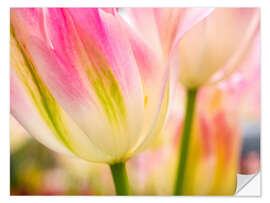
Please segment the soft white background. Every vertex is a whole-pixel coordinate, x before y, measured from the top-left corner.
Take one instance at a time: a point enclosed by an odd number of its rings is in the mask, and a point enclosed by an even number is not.
[[[219,203],[231,201],[240,202],[249,202],[258,201],[269,202],[270,192],[270,162],[269,158],[270,142],[270,120],[269,116],[270,112],[270,64],[269,60],[270,56],[270,0],[9,0],[1,0],[0,11],[0,20],[1,24],[0,29],[0,72],[0,120],[0,127],[1,131],[0,140],[0,171],[0,202],[12,201],[23,202],[46,202],[50,201],[51,203],[60,201],[64,203],[81,201],[86,202],[124,202],[129,201],[130,203],[140,201],[147,202],[152,201],[159,202],[170,201],[177,202],[188,201],[192,202],[203,201]],[[260,7],[262,16],[261,20],[262,46],[262,69],[261,73],[262,79],[262,102],[261,147],[262,151],[261,158],[261,176],[258,176],[241,192],[249,195],[255,192],[263,195],[259,198],[243,197],[151,197],[134,197],[130,198],[124,197],[67,197],[60,196],[56,197],[10,197],[9,194],[9,133],[9,7]],[[258,193],[258,185],[262,190]]]

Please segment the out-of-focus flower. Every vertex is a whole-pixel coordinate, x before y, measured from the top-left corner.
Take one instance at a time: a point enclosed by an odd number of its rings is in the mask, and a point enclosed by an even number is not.
[[[235,191],[237,175],[239,162],[242,173],[253,173],[259,170],[259,157],[253,153],[241,160],[240,155],[241,145],[243,137],[243,130],[241,124],[244,118],[250,117],[250,113],[245,112],[259,112],[259,103],[255,102],[259,100],[260,68],[260,36],[258,32],[252,45],[252,50],[248,55],[247,59],[237,71],[227,79],[214,86],[203,87],[198,95],[197,109],[193,126],[187,166],[186,175],[184,179],[183,194],[190,195],[232,195]],[[129,162],[137,166],[136,170],[141,171],[140,177],[149,176],[141,179],[141,191],[151,195],[156,194],[162,194],[166,195],[172,193],[174,177],[177,160],[177,149],[183,125],[184,105],[185,90],[179,82],[176,88],[175,95],[170,107],[170,111],[166,125],[162,133],[164,139],[160,150],[153,149],[145,152]],[[141,160],[145,160],[151,163],[151,167],[144,164]],[[248,101],[254,105],[243,106]],[[253,114],[257,119],[257,113]]]
[[[144,149],[161,129],[166,115],[169,93],[168,72],[152,47],[148,46],[121,18],[114,9],[39,9],[31,9],[15,8],[11,10],[10,58],[11,74],[11,113],[23,126],[27,131],[43,144],[56,151],[76,156],[89,161],[113,163],[125,160],[134,154]]]
[[[157,50],[160,54],[164,60],[167,60],[173,47],[177,40],[182,37],[184,33],[201,20],[211,13],[213,9],[211,8],[128,8],[124,10],[128,13],[128,18],[130,22],[141,35],[150,46]]]
[[[244,63],[250,50],[255,37],[259,31],[260,17],[259,9],[255,8],[216,8],[215,10],[188,30],[184,35],[178,38],[171,56],[170,67],[173,68],[179,69],[178,80],[188,89],[195,89],[207,84],[216,83],[227,78]]]
[[[130,181],[131,185],[135,194],[142,195],[170,195],[174,176],[172,176],[174,171],[172,167],[168,167],[173,153],[174,152],[172,147],[171,142],[162,142],[158,148],[151,148],[146,150],[131,160],[127,164],[128,169],[129,167]]]
[[[178,64],[172,66],[172,64],[178,56],[173,57],[176,51],[175,50],[177,45],[184,35],[194,26],[205,18],[213,12],[213,8],[129,8],[125,9],[127,21],[132,25],[139,34],[144,39],[147,44],[155,49],[162,61],[165,66],[170,67],[170,81],[171,91],[173,92],[178,81],[179,69]]]
[[[239,172],[246,174],[253,174],[257,172],[260,168],[259,161],[260,157],[259,153],[260,145],[258,141],[260,136],[260,34],[258,33],[256,37],[252,46],[252,51],[249,53],[247,58],[239,69],[228,79],[218,84],[219,88],[226,92],[229,98],[231,99],[224,101],[228,103],[227,106],[231,106],[230,109],[234,109],[237,113],[241,126],[243,130],[241,138],[241,149],[242,147],[239,163]],[[237,104],[242,104],[240,105],[235,105],[237,100]]]
[[[259,9],[253,8],[249,9],[245,8],[218,8],[214,9],[210,8],[143,8],[133,9],[127,9],[131,23],[150,45],[155,48],[166,61],[169,58],[170,67],[175,71],[171,71],[176,78],[188,89],[197,88],[208,83],[213,83],[229,77],[231,73],[241,66],[249,50],[255,35],[259,29]]]
[[[245,62],[226,80],[221,82],[216,86],[211,86],[202,88],[198,96],[197,110],[195,114],[191,137],[191,141],[187,163],[186,175],[184,181],[183,194],[196,195],[230,195],[234,194],[236,186],[236,176],[238,169],[240,155],[242,134],[241,124],[243,111],[241,107],[244,102],[248,99],[258,100],[259,89],[256,88],[257,91],[252,91],[260,82],[260,34],[256,33],[252,42],[250,51],[247,53]],[[175,134],[178,140],[181,130],[182,123],[180,119],[178,122],[180,126]],[[260,106],[255,105],[247,107],[250,109],[256,109]],[[183,100],[176,98],[178,105]],[[180,106],[178,112],[182,111]]]
[[[186,167],[186,173],[184,178],[182,195],[232,195],[236,187],[236,177],[238,166],[238,159],[240,147],[240,135],[239,120],[236,113],[224,106],[223,101],[227,99],[222,89],[205,89],[199,96],[198,100],[200,101],[193,125]],[[183,124],[183,112],[181,103],[183,103],[184,90],[179,85],[176,93],[167,123],[162,133],[166,139],[158,149],[151,149],[144,152],[129,162],[131,167],[130,172],[134,178],[133,182],[137,184],[137,193],[147,195],[168,195],[172,193],[174,184],[175,172],[177,164],[179,141]]]
[[[192,195],[230,195],[234,194],[236,186],[236,179],[239,151],[239,124],[234,114],[229,114],[223,109],[218,109],[213,112],[206,113],[198,112],[193,124],[189,154],[187,162],[186,174],[184,181],[183,194]],[[214,96],[213,100],[219,99]],[[178,132],[179,137],[180,132]]]
[[[222,90],[218,89],[206,89],[199,94],[197,111],[193,124],[189,150],[187,160],[185,178],[184,176],[182,195],[230,195],[234,194],[236,186],[236,175],[238,170],[238,166],[240,147],[240,135],[241,131],[239,123],[239,118],[236,112],[232,111],[228,106],[224,106],[223,101],[228,99]],[[183,111],[180,104],[184,96],[180,94],[174,97],[174,102],[178,103],[174,108],[175,111],[171,111],[169,118],[163,133],[171,142],[170,146],[165,147],[167,153],[163,152],[164,159],[159,163],[159,167],[149,173],[152,178],[145,181],[145,185],[152,183],[152,190],[155,185],[167,185],[166,193],[170,195],[173,190],[174,180],[174,176],[178,159],[178,146],[183,124]],[[161,179],[160,174],[165,174]],[[180,92],[184,90],[178,89]]]

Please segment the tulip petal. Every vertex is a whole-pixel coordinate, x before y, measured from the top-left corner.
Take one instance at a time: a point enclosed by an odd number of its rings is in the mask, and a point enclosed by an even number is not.
[[[154,137],[158,136],[162,130],[167,119],[167,115],[169,104],[169,100],[171,93],[169,86],[170,81],[169,83],[168,77],[169,76],[165,75],[167,83],[163,84],[162,93],[160,96],[158,105],[159,109],[160,110],[156,112],[154,121],[150,124],[146,121],[145,120],[145,124],[148,128],[145,129],[149,129],[150,126],[150,131],[145,131],[145,136],[140,139],[137,144],[134,148],[133,155],[138,153],[144,150],[150,145],[151,145],[154,139]]]
[[[129,9],[126,9],[132,22],[136,28],[142,35],[146,40],[154,49],[159,51],[164,54],[165,60],[169,55],[171,50],[174,46],[175,42],[179,40],[185,32],[196,23],[209,14],[214,9],[208,8],[133,8]]]
[[[29,59],[29,55],[17,40],[16,35],[12,27],[11,28],[11,75],[11,113],[24,127],[31,134],[42,143],[51,149],[55,151],[71,155],[75,155],[86,160],[100,162],[111,161],[112,157],[108,156],[93,145],[88,138],[65,113],[55,100],[42,80],[36,69],[35,64]]]
[[[121,27],[111,14],[95,9],[70,9],[64,11],[60,9],[48,9],[46,12],[46,28],[52,48],[44,45],[40,40],[33,38],[29,44],[32,56],[42,77],[52,93],[57,100],[65,110],[88,136],[94,144],[103,149],[117,160],[124,155],[135,142],[130,142],[130,138],[136,140],[139,138],[142,124],[143,110],[143,92],[139,73],[125,34]],[[54,19],[57,19],[57,24]]]
[[[58,152],[68,154],[72,154],[67,149],[47,128],[44,123],[39,117],[39,116],[35,111],[32,106],[32,104],[27,101],[27,94],[24,90],[20,83],[19,79],[14,76],[16,74],[12,71],[10,72],[11,104],[11,112],[14,117],[38,140],[46,146]],[[32,130],[33,127],[38,129],[38,131],[36,130]],[[28,121],[32,123],[30,125],[27,121]],[[36,133],[39,131],[40,131],[40,133]],[[35,125],[32,124],[34,123]],[[35,133],[32,132],[34,131]]]
[[[256,44],[257,39],[260,34],[260,14],[259,9],[250,9],[246,11],[239,11],[239,16],[241,25],[239,26],[245,26],[249,21],[249,26],[246,30],[246,34],[242,36],[242,43],[239,43],[239,46],[237,50],[227,63],[225,63],[223,67],[213,75],[208,83],[209,84],[214,84],[226,79],[234,73],[237,69],[243,65],[244,65],[245,61],[250,60],[249,58],[250,53],[255,51],[254,50],[254,44]],[[257,49],[256,55],[258,56],[259,51]]]
[[[154,136],[157,136],[163,126],[163,122],[165,119],[168,106],[169,90],[168,70],[162,59],[145,41],[118,16],[117,16],[123,27],[126,31],[126,35],[128,36],[130,45],[133,51],[133,54],[136,60],[139,70],[141,76],[144,93],[144,125],[141,133],[142,135],[135,146],[130,152],[131,155],[133,151],[139,152],[149,145],[149,141],[152,141]],[[158,129],[154,130],[155,126]]]
[[[43,40],[46,40],[44,41],[48,43],[50,42],[46,41],[47,38],[47,34],[44,25],[46,18],[45,20],[44,12],[45,8],[11,8],[10,13],[10,20],[11,24],[15,29],[16,27],[16,32],[20,34],[16,36],[22,45],[25,46],[25,44],[23,44],[31,39],[29,39],[30,35],[34,36]]]
[[[11,24],[19,30],[20,34],[19,38],[20,37],[26,37],[29,30],[33,31],[32,32],[31,34],[37,37],[42,35],[40,26],[43,19],[42,9],[30,8],[11,8],[10,11],[10,18]]]
[[[113,15],[114,15],[120,10],[117,8],[99,8],[102,10]]]
[[[143,38],[144,38],[147,43],[161,56],[163,55],[162,46],[160,41],[159,30],[156,23],[155,15],[153,9],[149,8],[128,8],[124,11],[127,12],[132,24],[141,36]]]

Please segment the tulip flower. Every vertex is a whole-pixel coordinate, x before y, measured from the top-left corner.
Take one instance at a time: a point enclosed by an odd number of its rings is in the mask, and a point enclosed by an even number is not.
[[[185,175],[189,144],[197,93],[198,89],[202,86],[209,84],[214,84],[227,78],[238,69],[246,59],[259,28],[259,9],[253,8],[230,8],[202,9],[179,9],[130,9],[130,15],[137,29],[155,49],[162,53],[163,56],[168,57],[170,70],[172,74],[172,80],[180,81],[183,86],[187,89],[186,113],[182,135],[183,133],[179,154],[179,162],[174,194],[181,194]]]
[[[257,92],[250,91],[259,85],[260,67],[260,37],[258,32],[254,37],[251,47],[246,59],[236,72],[226,80],[221,82],[215,87],[211,86],[203,88],[198,97],[197,113],[195,114],[190,137],[190,146],[186,163],[186,174],[183,178],[182,194],[191,195],[230,195],[234,194],[236,187],[236,176],[238,168],[241,138],[240,120],[243,111],[240,107],[245,103],[247,99],[254,100],[258,100],[258,88],[256,88]],[[258,105],[248,107],[249,109],[258,108]]]
[[[235,111],[231,111],[220,105],[226,100],[224,94],[221,90],[216,89],[210,96],[207,89],[208,98],[211,97],[207,102],[209,102],[208,107],[209,108],[208,112],[199,108],[196,115],[194,118],[189,144],[188,155],[186,162],[186,169],[181,194],[186,195],[233,195],[236,188],[236,178],[240,148],[240,137],[239,120]],[[182,129],[183,125],[182,124],[175,135],[176,135],[179,140],[179,133]],[[174,160],[175,166],[177,163],[177,156]],[[197,99],[201,102],[201,97]],[[176,151],[177,151],[177,147],[175,146]],[[216,106],[213,105],[215,102]]]
[[[237,182],[237,176],[241,146],[240,148],[242,131],[240,127],[241,115],[238,107],[242,105],[248,91],[252,88],[255,82],[243,79],[242,82],[249,82],[249,84],[245,84],[243,88],[241,83],[233,82],[233,77],[225,84],[220,85],[215,88],[209,87],[202,89],[198,96],[198,105],[197,114],[195,115],[191,133],[189,150],[186,165],[186,171],[185,176],[183,179],[183,185],[182,194],[189,195],[232,195],[235,193]],[[179,131],[175,135],[179,135]],[[232,91],[232,86],[234,90]]]
[[[241,124],[243,112],[246,117],[246,112],[241,109],[241,106],[249,99],[253,101],[258,99],[259,88],[256,92],[250,92],[260,83],[259,76],[260,62],[259,45],[260,43],[258,35],[252,47],[252,52],[243,66],[233,75],[227,80],[222,82],[216,86],[205,87],[199,92],[198,97],[197,112],[194,117],[190,139],[190,145],[186,165],[186,172],[183,181],[182,195],[232,195],[235,193],[238,168],[240,155],[242,133]],[[174,149],[160,165],[166,166],[159,170],[157,174],[165,174],[167,175],[163,178],[169,182],[166,184],[170,191],[171,185],[170,181],[174,172],[171,168],[175,169],[177,165],[177,161],[178,141],[183,142],[179,136],[183,128],[183,118],[184,110],[181,104],[184,104],[183,99],[185,92],[179,83],[171,108],[167,123],[162,134],[166,137],[171,140],[171,146],[167,148],[166,154],[168,154],[168,150]],[[161,180],[157,178],[151,180],[152,184],[159,185]],[[249,106],[247,110],[256,109],[259,106]],[[154,170],[149,173],[153,174]]]
[[[84,160],[109,164],[114,178],[117,194],[128,195],[125,161],[146,148],[151,142],[161,129],[166,116],[169,94],[168,71],[156,54],[155,50],[147,44],[123,21],[115,9],[95,9],[25,8],[11,8],[11,17],[10,48],[11,113],[26,130],[40,142],[55,151],[77,157]]]
[[[176,47],[172,54],[171,66],[179,68],[179,81],[188,89],[195,89],[200,87],[209,83],[214,83],[226,79],[244,62],[256,35],[259,30],[259,10],[254,8],[249,9],[247,8],[235,8],[231,9],[227,8],[217,8],[209,15],[185,33],[181,39],[176,43]]]
[[[196,95],[199,88],[204,85],[211,83],[216,83],[229,77],[246,59],[259,28],[259,13],[258,9],[216,9],[209,15],[186,32],[176,44],[175,49],[172,54],[170,64],[172,68],[176,68],[179,72],[178,79],[187,90],[186,114],[183,129],[181,146],[179,149],[179,157],[178,174],[176,180],[174,194],[182,194],[183,190],[184,179],[186,171],[187,157],[191,133],[192,129],[193,115],[195,111]]]
[[[228,78],[245,60],[255,36],[259,32],[260,13],[258,8],[218,8],[214,9],[210,8],[150,8],[131,9],[126,9],[131,23],[146,41],[159,52],[169,61],[169,65],[176,77],[186,89],[197,89],[203,85],[214,84]]]

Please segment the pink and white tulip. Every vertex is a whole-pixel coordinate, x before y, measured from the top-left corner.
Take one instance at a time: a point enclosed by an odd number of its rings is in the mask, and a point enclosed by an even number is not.
[[[168,72],[161,62],[153,48],[144,42],[121,18],[115,9],[87,9],[69,8],[65,9],[55,8],[44,9],[40,8],[11,8],[11,48],[10,52],[11,58],[10,64],[11,68],[11,113],[22,125],[32,135],[43,144],[56,151],[77,156],[85,160],[99,162],[113,163],[126,160],[146,147],[161,129],[166,116],[169,95]]]
[[[187,171],[184,181],[183,194],[190,195],[230,195],[234,194],[236,187],[236,176],[238,172],[241,144],[243,133],[241,127],[241,123],[243,120],[243,113],[245,114],[244,118],[247,119],[247,115],[243,108],[243,104],[248,100],[254,104],[247,107],[248,111],[255,112],[256,117],[260,108],[258,100],[260,80],[260,35],[258,32],[251,46],[251,51],[247,55],[247,59],[237,71],[227,79],[214,86],[210,86],[202,87],[198,95],[197,111],[196,111],[192,128],[191,139],[187,164]],[[165,135],[169,137],[173,135],[172,144],[176,152],[178,146],[176,140],[182,139],[179,136],[183,127],[183,113],[184,115],[183,104],[184,90],[179,84],[171,108],[168,121],[163,131]],[[173,161],[167,163],[171,163],[170,168],[174,168],[176,161],[176,156],[173,156]]]
[[[162,55],[165,60],[169,60],[170,68],[174,70],[173,74],[187,89],[193,89],[211,83],[215,83],[229,77],[237,68],[239,68],[245,59],[256,34],[259,30],[260,14],[259,9],[255,8],[218,8],[214,9],[210,8],[140,8],[133,9],[127,9],[132,24],[150,45]]]
[[[216,8],[213,12],[186,32],[181,39],[179,38],[171,57],[172,57],[170,67],[179,69],[178,80],[188,89],[195,89],[208,84],[214,84],[228,78],[247,60],[247,56],[251,50],[252,44],[259,30],[260,22],[260,11],[256,8]]]

